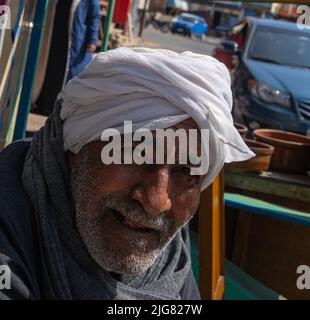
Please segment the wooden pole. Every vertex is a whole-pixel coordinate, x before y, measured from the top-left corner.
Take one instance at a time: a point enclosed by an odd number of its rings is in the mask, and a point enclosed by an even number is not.
[[[110,30],[110,28],[113,17],[115,5],[115,0],[109,0],[109,3],[106,16],[105,18],[104,31],[103,41],[101,49],[102,53],[103,52],[107,51],[109,42]]]
[[[140,27],[138,35],[138,37],[142,37],[143,31],[144,30],[145,16],[147,9],[149,1],[150,0],[145,0],[144,4],[144,8],[142,14],[140,22]]]
[[[199,271],[199,285],[201,297],[204,300],[218,300],[223,299],[224,293],[224,275],[225,253],[225,235],[224,202],[223,196],[224,194],[224,173],[223,169],[212,184],[207,189],[202,192],[201,197],[198,216],[199,220],[198,225],[200,270]]]

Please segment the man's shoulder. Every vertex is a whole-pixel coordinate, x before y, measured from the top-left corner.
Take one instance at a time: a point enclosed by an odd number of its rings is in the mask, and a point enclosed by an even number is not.
[[[22,175],[24,163],[25,156],[27,151],[29,147],[29,142],[20,141],[11,144],[2,151],[0,153],[0,216],[2,217],[6,215],[8,210],[11,211],[25,211],[22,209],[26,209],[30,203],[28,198],[24,190],[22,183]]]
[[[10,144],[6,147],[0,152],[0,170],[7,169],[9,170],[14,168],[21,173],[23,168],[24,160],[27,151],[30,145],[30,141],[22,140],[21,141],[17,141]]]
[[[0,232],[8,232],[8,230],[13,230],[17,233],[19,238],[32,236],[32,232],[34,228],[34,217],[32,204],[24,189],[22,182],[22,175],[24,164],[25,155],[29,147],[29,142],[22,141],[13,143],[0,152],[0,228]]]
[[[0,152],[0,168],[12,168],[18,166],[16,167],[20,169],[21,172],[22,170],[25,156],[27,151],[28,151],[30,144],[30,140],[19,140],[21,141],[17,141],[10,144],[6,147]]]
[[[36,274],[39,274],[40,259],[35,218],[32,204],[23,187],[22,180],[22,175],[25,156],[29,147],[29,142],[20,142],[13,143],[0,152],[0,252],[0,265],[6,265],[10,268],[12,275],[12,289],[8,293],[0,292],[0,299],[21,298],[28,298],[37,296],[38,288],[38,284],[36,280]]]
[[[8,230],[14,230],[20,239],[32,237],[34,232],[35,224],[34,212],[32,204],[24,189],[22,182],[22,175],[25,157],[30,144],[29,142],[20,141],[13,143],[0,152],[0,228],[0,232],[8,232]]]

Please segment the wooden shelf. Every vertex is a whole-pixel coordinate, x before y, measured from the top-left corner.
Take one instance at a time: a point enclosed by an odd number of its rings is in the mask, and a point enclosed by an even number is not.
[[[301,175],[297,175],[267,171],[255,173],[249,172],[245,172],[237,170],[225,169],[225,191],[237,193],[283,206],[292,209],[310,213],[310,178],[308,174]]]

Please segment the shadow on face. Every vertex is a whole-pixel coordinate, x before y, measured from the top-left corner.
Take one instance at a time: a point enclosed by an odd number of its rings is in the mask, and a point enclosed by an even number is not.
[[[76,221],[77,227],[89,252],[101,267],[109,271],[128,274],[138,273],[147,269],[183,225],[192,218],[197,209],[199,201],[201,184],[201,177],[190,175],[190,164],[184,164],[131,164],[116,164],[104,165],[101,160],[101,152],[104,145],[103,141],[94,141],[84,146],[77,155],[67,154],[68,163],[71,174],[71,187],[76,209]],[[174,130],[181,129],[198,129],[193,119],[188,119],[170,128]],[[178,140],[174,149],[178,152]]]

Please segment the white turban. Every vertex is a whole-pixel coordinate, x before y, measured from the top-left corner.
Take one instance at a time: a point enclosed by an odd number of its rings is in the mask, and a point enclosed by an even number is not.
[[[246,160],[254,156],[242,139],[234,126],[231,113],[232,105],[232,98],[230,76],[228,71],[224,64],[209,56],[188,52],[178,53],[171,51],[159,49],[135,48],[119,48],[102,53],[97,54],[84,72],[70,81],[57,98],[63,100],[61,117],[64,121],[63,129],[64,143],[64,149],[76,153],[86,144],[95,140],[100,140],[103,130],[110,128],[122,129],[124,121],[132,121],[134,131],[141,128],[156,129],[165,129],[190,117],[196,122],[200,129],[209,129],[209,146],[204,146],[209,152],[209,169],[203,180],[202,189],[206,188],[214,179],[221,169],[224,163]]]

